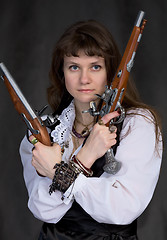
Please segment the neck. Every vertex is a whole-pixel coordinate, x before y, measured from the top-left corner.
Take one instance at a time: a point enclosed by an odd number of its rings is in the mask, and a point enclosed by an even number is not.
[[[80,122],[85,125],[89,125],[94,119],[95,118],[88,113],[84,113],[81,111],[88,110],[90,108],[89,103],[83,104],[81,104],[75,103],[75,109],[76,115],[76,119]]]

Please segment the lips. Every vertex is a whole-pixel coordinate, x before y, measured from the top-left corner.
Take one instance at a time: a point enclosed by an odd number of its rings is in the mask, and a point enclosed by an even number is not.
[[[91,93],[95,90],[93,89],[80,89],[79,92],[84,93]]]

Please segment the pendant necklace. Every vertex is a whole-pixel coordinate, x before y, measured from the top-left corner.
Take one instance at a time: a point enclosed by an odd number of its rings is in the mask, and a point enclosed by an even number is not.
[[[73,124],[72,133],[78,138],[85,138],[89,135],[90,131],[90,129],[88,128],[93,122],[94,124],[94,120],[90,123],[86,125],[80,122],[79,120],[75,119],[76,121],[77,122],[84,126],[84,128],[81,133],[78,133],[76,130],[74,125]]]

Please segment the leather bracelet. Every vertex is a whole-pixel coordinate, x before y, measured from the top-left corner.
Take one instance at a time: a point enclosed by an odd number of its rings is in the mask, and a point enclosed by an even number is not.
[[[72,159],[72,160],[69,161],[69,164],[68,164],[63,161],[61,161],[58,165],[58,163],[54,166],[55,172],[52,182],[51,186],[50,184],[49,193],[50,195],[57,190],[62,191],[60,192],[65,193],[66,191],[75,180],[80,173],[82,173],[86,176],[89,177],[93,175],[93,171],[91,169],[87,168],[77,159],[75,155],[74,155]]]
[[[85,176],[89,177],[93,175],[93,171],[90,169],[86,167],[80,162],[78,158],[76,158],[75,154],[72,158],[72,160],[79,169],[80,167],[80,169]]]
[[[49,189],[49,193],[50,195],[57,190],[61,191],[63,193],[67,192],[66,191],[75,180],[81,171],[80,169],[77,169],[73,167],[71,163],[68,164],[63,161],[60,162],[62,163],[54,165],[55,170],[55,174]]]

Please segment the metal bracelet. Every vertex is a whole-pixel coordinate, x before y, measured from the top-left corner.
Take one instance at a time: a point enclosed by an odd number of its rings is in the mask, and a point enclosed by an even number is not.
[[[77,171],[71,164],[68,164],[63,161],[62,160],[60,164],[56,164],[54,168],[55,168],[55,174],[49,189],[49,193],[50,195],[57,190],[58,190],[63,193],[67,192],[66,191],[75,180],[81,171]]]

